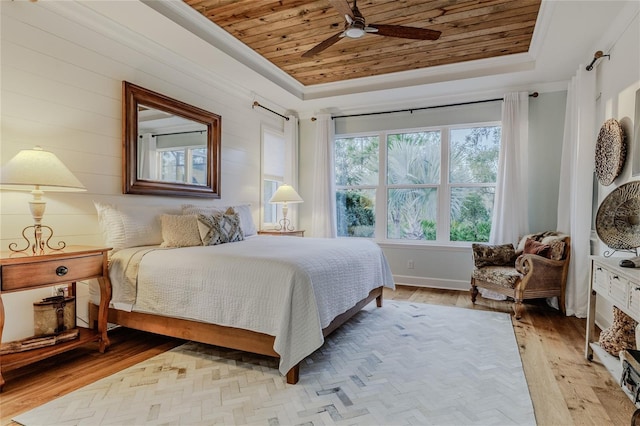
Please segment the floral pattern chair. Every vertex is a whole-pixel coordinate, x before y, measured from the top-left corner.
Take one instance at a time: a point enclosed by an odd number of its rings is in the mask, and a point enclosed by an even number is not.
[[[498,245],[478,244],[472,244],[474,267],[471,279],[471,300],[474,305],[478,294],[478,288],[484,288],[514,299],[515,319],[521,319],[523,308],[522,302],[526,299],[558,297],[560,310],[564,315],[565,309],[565,289],[571,250],[569,235],[552,231],[526,235],[519,242],[518,247],[514,248],[512,244]]]

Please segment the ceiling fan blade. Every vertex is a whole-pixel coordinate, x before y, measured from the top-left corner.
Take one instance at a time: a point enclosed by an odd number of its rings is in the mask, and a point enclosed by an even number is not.
[[[440,37],[441,33],[440,31],[395,25],[374,24],[370,24],[367,26],[378,29],[378,31],[372,34],[395,37],[422,40],[436,40]]]
[[[323,41],[308,51],[303,54],[302,57],[312,57],[326,49],[334,44],[338,41],[343,37],[343,32],[340,32]]]
[[[347,1],[348,0],[328,0],[328,1],[339,13],[341,17],[349,16],[352,20],[353,18],[353,14],[352,10]]]

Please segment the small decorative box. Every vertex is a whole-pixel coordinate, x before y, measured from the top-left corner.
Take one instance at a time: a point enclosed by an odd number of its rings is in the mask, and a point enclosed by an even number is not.
[[[43,299],[41,302],[34,302],[34,336],[54,335],[69,330],[74,329],[76,325],[75,297],[56,296]]]

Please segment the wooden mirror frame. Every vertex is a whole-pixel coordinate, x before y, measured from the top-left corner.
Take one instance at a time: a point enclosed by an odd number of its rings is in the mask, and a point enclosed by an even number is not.
[[[123,80],[123,193],[128,194],[158,195],[191,197],[220,198],[220,192],[221,122],[221,116],[215,114],[143,88]],[[199,185],[138,179],[138,108],[140,104],[166,112],[203,124],[207,127],[207,185]]]

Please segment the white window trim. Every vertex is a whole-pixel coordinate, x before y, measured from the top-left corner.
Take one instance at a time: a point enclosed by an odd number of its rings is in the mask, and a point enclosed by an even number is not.
[[[275,136],[284,140],[284,131],[263,123],[261,126],[260,141],[261,139],[260,158],[260,165],[261,169],[260,178],[260,207],[259,211],[260,229],[273,229],[278,223],[269,222],[265,222],[265,215],[264,206],[269,201],[264,199],[264,194],[265,188],[264,183],[265,179],[276,181],[280,184],[284,183],[285,176],[279,176],[268,174],[264,174],[265,166],[264,162],[265,158],[265,134],[270,133]],[[276,218],[280,211],[278,208]],[[285,150],[287,149],[285,140]]]
[[[282,128],[278,128],[270,124],[262,123],[260,133],[261,146],[260,149],[260,165],[261,169],[260,178],[260,201],[259,216],[261,229],[274,229],[279,223],[268,223],[264,222],[264,204],[269,201],[264,199],[264,182],[265,178],[279,182],[279,184],[286,183],[292,185],[297,190],[297,183],[298,167],[297,126],[295,126],[295,132],[287,132],[286,125]],[[280,176],[270,175],[264,174],[265,143],[264,138],[267,133],[284,140],[284,156],[282,160],[284,175]],[[298,220],[297,209],[297,205],[289,205],[288,219],[290,219],[292,224],[297,224]],[[281,206],[277,205],[277,218],[281,217]]]
[[[496,187],[496,183],[457,183],[451,184],[449,180],[450,148],[450,130],[465,129],[475,127],[502,127],[501,121],[465,123],[413,128],[366,132],[360,132],[334,135],[334,141],[340,139],[377,136],[379,140],[379,159],[378,182],[377,187],[369,185],[345,186],[336,185],[336,191],[349,188],[358,189],[376,189],[376,198],[375,215],[376,219],[375,230],[376,237],[372,239],[383,246],[420,246],[443,247],[470,247],[473,242],[459,241],[450,241],[448,236],[450,231],[450,193],[452,188],[459,187]],[[399,187],[403,189],[404,185],[387,185],[387,136],[391,134],[429,132],[440,131],[441,141],[440,183],[415,185],[415,187],[434,188],[438,189],[438,207],[436,217],[436,240],[403,240],[387,238],[387,194],[389,188]]]

